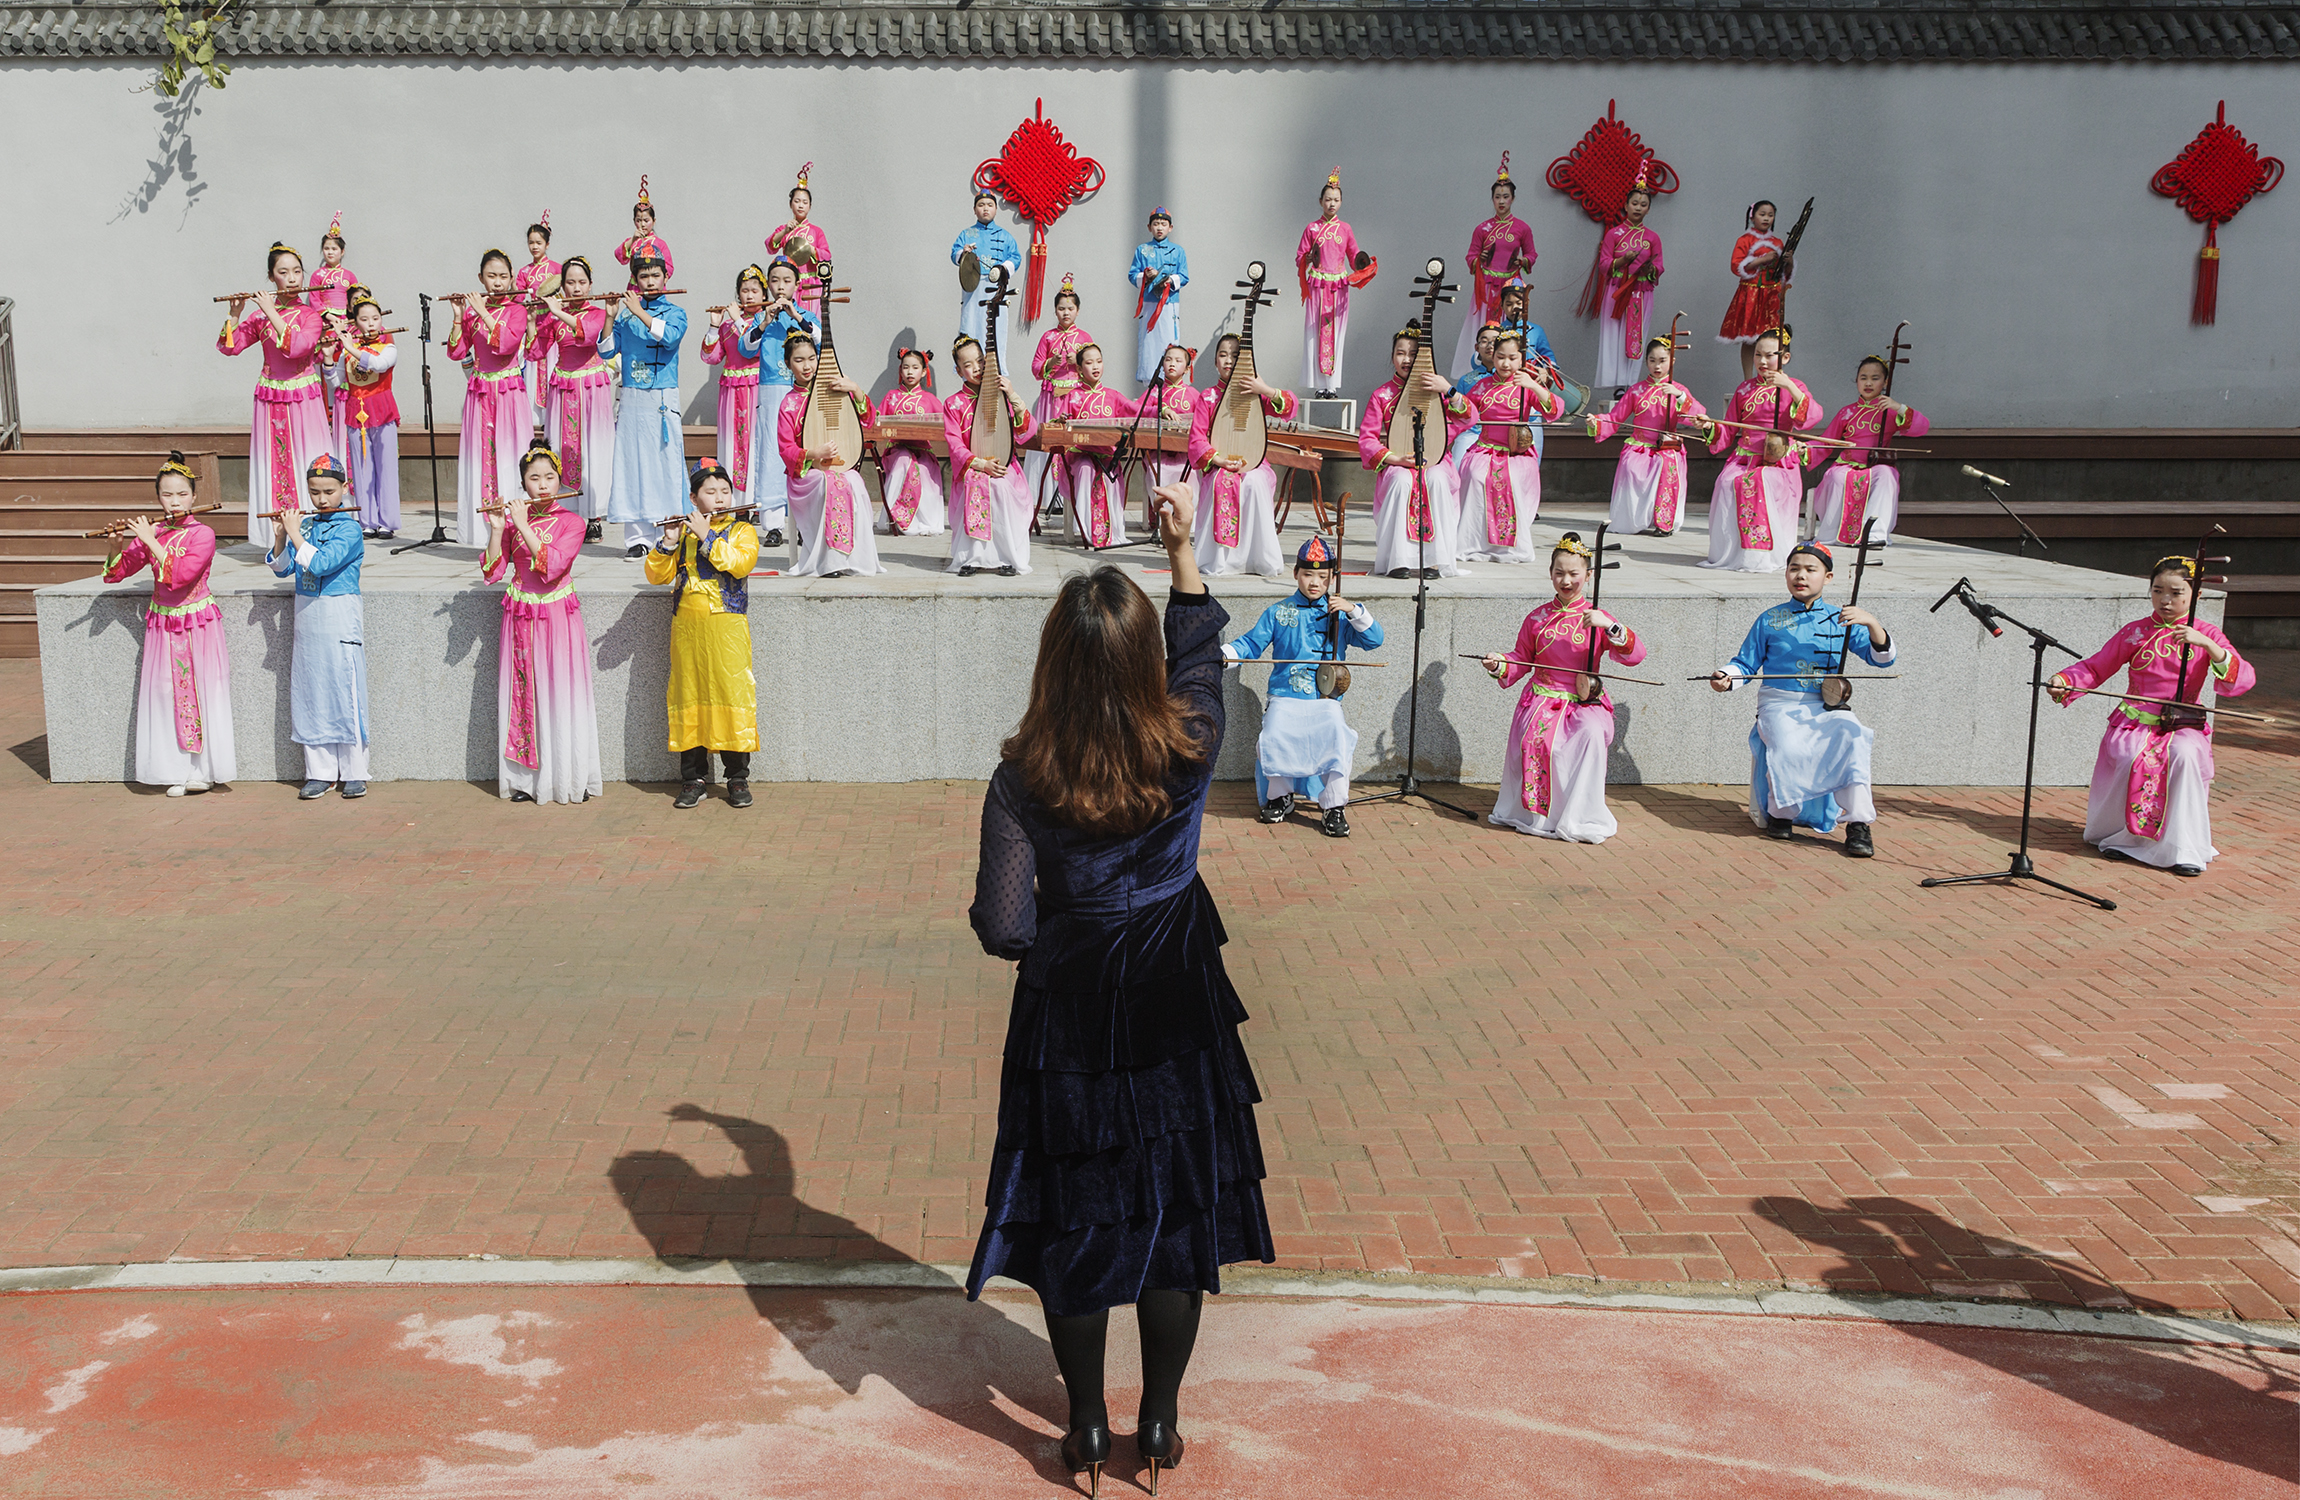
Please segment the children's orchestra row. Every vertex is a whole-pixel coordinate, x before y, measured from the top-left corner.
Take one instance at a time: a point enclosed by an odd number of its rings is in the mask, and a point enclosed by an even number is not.
[[[2233,698],[2251,688],[2255,673],[2219,628],[2196,618],[2197,560],[2168,556],[2151,569],[2151,614],[2119,629],[2095,654],[2052,678],[2052,698],[2064,705],[2101,690],[2116,700],[2093,775],[2084,837],[2108,855],[2195,876],[2214,857],[2208,808],[2211,727],[2202,692]],[[1749,814],[1773,838],[1845,824],[1848,856],[1873,854],[1872,735],[1838,688],[1851,660],[1889,669],[1899,657],[1889,625],[1867,609],[1827,602],[1836,556],[1826,541],[1793,545],[1782,570],[1787,599],[1756,618],[1738,652],[1700,680],[1720,693],[1755,684]],[[565,507],[563,460],[540,441],[522,455],[516,496],[483,508],[482,577],[503,586],[499,692],[500,795],[512,801],[579,802],[602,792],[591,648],[571,575],[586,523]],[[1500,688],[1518,690],[1492,822],[1538,836],[1595,844],[1617,832],[1603,789],[1615,722],[1606,684],[1646,659],[1648,642],[1591,596],[1598,550],[1569,531],[1547,553],[1552,599],[1530,612],[1509,648],[1481,658]],[[648,582],[673,586],[666,744],[682,758],[682,809],[708,794],[715,753],[731,804],[750,806],[749,757],[758,747],[758,708],[746,611],[762,540],[725,464],[706,459],[687,476],[691,504],[656,522],[643,559]],[[159,516],[131,518],[114,538],[106,582],[152,572],[136,717],[136,778],[180,797],[235,777],[228,659],[220,610],[208,587],[216,534],[199,520],[194,469],[178,453],[155,476]],[[1265,822],[1284,822],[1300,795],[1318,803],[1322,832],[1342,837],[1356,737],[1343,711],[1348,651],[1379,649],[1384,634],[1364,604],[1340,597],[1338,549],[1315,535],[1294,556],[1295,589],[1224,650],[1232,662],[1272,659],[1255,780]],[[359,575],[365,542],[348,508],[348,468],[325,452],[306,467],[313,508],[282,507],[266,561],[296,589],[289,691],[292,738],[305,752],[304,798],[366,795],[370,729]],[[1157,490],[1159,505],[1194,513],[1207,491],[1180,481]],[[958,457],[973,415],[961,391],[950,430]],[[2107,688],[2123,669],[2128,692]]]

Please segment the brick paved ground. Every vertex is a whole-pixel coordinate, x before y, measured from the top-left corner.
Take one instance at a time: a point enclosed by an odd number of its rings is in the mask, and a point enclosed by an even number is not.
[[[2215,800],[2225,857],[2199,882],[2102,862],[2080,850],[2081,790],[2039,797],[2043,868],[2121,901],[2110,916],[2036,890],[1919,891],[1918,877],[2001,866],[2018,793],[1888,789],[1874,862],[1757,839],[1728,787],[1644,788],[1617,796],[1622,836],[1600,849],[1559,846],[1417,810],[1366,808],[1348,845],[1253,822],[1246,787],[1219,788],[1205,846],[1264,1088],[1272,1218],[1288,1265],[1378,1271],[2017,1295],[2279,1317],[2300,1316],[2300,1063],[2292,934],[2300,737],[2226,733]],[[663,790],[620,787],[585,809],[515,808],[465,784],[382,785],[366,802],[304,805],[269,783],[186,800],[43,782],[36,663],[0,662],[0,1010],[0,1264],[389,1254],[894,1256],[963,1262],[972,1248],[1010,976],[966,931],[979,785],[769,787],[757,810],[673,814]],[[2300,699],[2300,669],[2273,661],[2271,690]]]

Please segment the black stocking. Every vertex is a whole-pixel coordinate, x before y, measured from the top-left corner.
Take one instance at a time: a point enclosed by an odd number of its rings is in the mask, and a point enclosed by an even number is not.
[[[1140,1422],[1164,1422],[1170,1429],[1177,1423],[1179,1390],[1194,1347],[1202,1307],[1203,1291],[1158,1290],[1141,1292],[1136,1307],[1143,1365],[1143,1391],[1139,1412]]]
[[[1049,1339],[1068,1393],[1070,1429],[1108,1425],[1108,1414],[1104,1396],[1104,1372],[1108,1309],[1089,1314],[1069,1317],[1046,1316]]]

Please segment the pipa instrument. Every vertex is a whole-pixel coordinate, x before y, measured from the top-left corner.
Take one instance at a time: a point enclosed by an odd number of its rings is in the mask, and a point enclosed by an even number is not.
[[[1009,465],[1015,456],[1012,414],[1000,383],[997,340],[1001,312],[1012,292],[1009,269],[1002,265],[995,270],[995,288],[985,304],[985,335],[983,343],[983,364],[969,440],[973,455]]]
[[[1424,304],[1419,322],[1409,323],[1407,335],[1415,344],[1411,365],[1385,434],[1385,446],[1395,454],[1414,454],[1416,414],[1420,415],[1425,432],[1422,466],[1443,460],[1447,448],[1444,397],[1414,390],[1422,375],[1435,373],[1431,334],[1435,306],[1452,300],[1450,293],[1459,288],[1444,284],[1445,261],[1434,257],[1428,261],[1425,275],[1416,278]]]
[[[1249,263],[1247,280],[1234,283],[1239,289],[1230,300],[1244,303],[1238,346],[1232,367],[1216,398],[1209,428],[1210,448],[1218,459],[1240,461],[1245,472],[1259,468],[1267,452],[1268,425],[1264,403],[1248,384],[1257,377],[1253,341],[1254,316],[1258,307],[1268,305],[1275,293],[1265,286],[1266,265],[1258,260]]]
[[[857,411],[853,398],[835,385],[842,377],[833,344],[831,304],[848,300],[828,284],[834,268],[828,259],[819,262],[819,274],[825,283],[820,310],[820,351],[802,422],[801,446],[810,454],[830,445],[837,453],[831,467],[850,470],[860,463],[865,448],[867,419]]]

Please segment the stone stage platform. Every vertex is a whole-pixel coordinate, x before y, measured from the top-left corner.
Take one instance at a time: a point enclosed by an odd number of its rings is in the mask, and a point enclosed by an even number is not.
[[[1024,707],[1041,621],[1064,576],[1099,560],[1117,563],[1162,598],[1164,556],[1150,545],[1089,556],[1070,546],[1041,544],[1028,576],[961,579],[943,572],[947,538],[880,539],[884,575],[836,580],[754,576],[750,612],[762,725],[757,780],[888,781],[986,777]],[[1903,678],[1856,685],[1856,711],[1878,730],[1875,777],[1885,784],[2004,785],[2021,781],[2030,654],[2017,632],[1994,640],[1957,604],[1925,612],[1962,575],[1989,601],[2087,651],[2146,608],[2146,581],[1911,538],[1894,545],[1864,583],[1863,600],[1896,635]],[[1603,599],[1650,642],[1642,675],[1666,686],[1619,685],[1612,781],[1672,784],[1744,782],[1754,693],[1718,695],[1682,678],[1713,669],[1738,646],[1758,612],[1785,597],[1777,575],[1722,574],[1693,565],[1707,553],[1705,523],[1697,516],[1673,539],[1627,537]],[[479,580],[476,549],[446,544],[395,557],[371,542],[364,569],[375,779],[495,779],[500,592]],[[51,771],[55,781],[120,781],[132,775],[135,686],[148,585],[105,586],[93,578],[41,589],[37,604]],[[1508,650],[1524,613],[1549,595],[1541,569],[1481,563],[1459,578],[1432,581],[1421,671],[1419,774],[1436,781],[1496,781],[1513,700],[1456,652]],[[613,549],[593,546],[575,573],[595,653],[600,729],[607,780],[674,780],[663,711],[670,600]],[[288,734],[291,593],[245,544],[220,556],[212,579],[229,633],[240,777],[298,780],[302,761]],[[1367,601],[1389,637],[1347,699],[1363,784],[1404,769],[1415,586],[1361,575],[1344,579],[1347,594]],[[2063,711],[2046,704],[2038,754],[2039,782],[2066,786],[2088,780],[2107,703],[2093,699]],[[1218,773],[1248,777],[1266,669],[1231,674],[1229,738]],[[1212,584],[1240,632],[1291,586],[1249,576]],[[1537,532],[1595,531],[1596,508],[1545,509]],[[1344,569],[1367,567],[1371,542],[1354,540]],[[1370,516],[1352,514],[1352,538],[1370,539]],[[1850,592],[1849,567],[1832,586],[1833,598]],[[1298,511],[1288,550],[1306,536]]]

